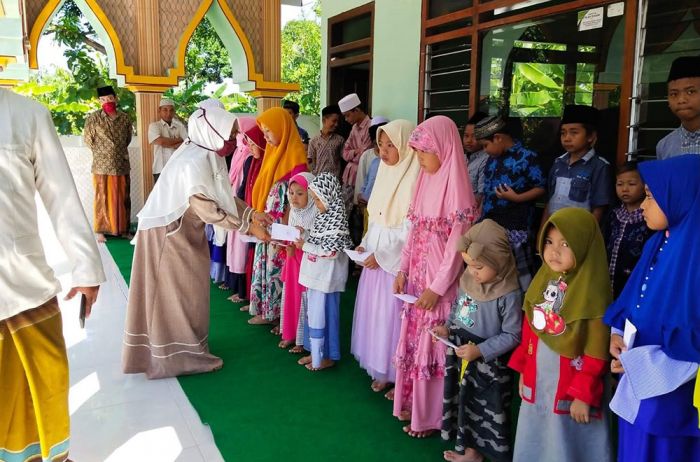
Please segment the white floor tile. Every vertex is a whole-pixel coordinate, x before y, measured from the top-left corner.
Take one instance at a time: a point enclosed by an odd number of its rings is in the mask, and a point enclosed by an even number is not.
[[[225,462],[218,449],[215,444],[211,443],[207,444],[203,444],[199,445],[200,452],[201,452],[203,457],[206,462]],[[280,457],[283,461],[284,458],[281,454]]]
[[[70,399],[72,433],[71,438],[71,458],[77,462],[215,462],[224,460],[216,446],[210,429],[202,423],[176,379],[148,380],[142,374],[128,375],[121,373],[121,352],[128,288],[106,247],[99,245],[108,282],[101,286],[99,296],[85,329],[80,329],[78,322],[79,298],[64,302],[59,294],[69,359],[71,392]],[[70,265],[55,239],[47,218],[40,212],[39,220],[42,237],[48,260],[61,281],[65,294],[70,284]]]
[[[182,451],[177,458],[175,462],[209,462],[204,459],[198,447],[193,447],[191,448],[187,448]]]

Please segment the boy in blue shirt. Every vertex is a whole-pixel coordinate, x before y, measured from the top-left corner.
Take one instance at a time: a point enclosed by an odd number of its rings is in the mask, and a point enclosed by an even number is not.
[[[593,146],[597,140],[598,110],[590,106],[578,105],[566,105],[560,127],[560,140],[566,152],[555,160],[548,177],[548,202],[543,214],[542,223],[545,223],[549,216],[561,208],[570,207],[584,208],[591,212],[600,223],[612,198],[612,183],[609,163],[603,158],[597,155]]]
[[[497,116],[489,116],[476,123],[474,130],[474,135],[489,156],[484,171],[484,194],[482,206],[482,219],[490,218],[506,229],[516,261],[521,288],[526,291],[537,269],[537,264],[533,247],[532,222],[535,200],[545,192],[546,179],[541,169],[537,153],[525,148],[517,137],[519,131],[515,120],[509,118],[508,122]]]
[[[664,159],[685,154],[700,154],[700,56],[682,56],[673,61],[667,81],[668,89],[668,102],[670,110],[680,119],[681,125],[658,142],[656,149],[657,158]]]

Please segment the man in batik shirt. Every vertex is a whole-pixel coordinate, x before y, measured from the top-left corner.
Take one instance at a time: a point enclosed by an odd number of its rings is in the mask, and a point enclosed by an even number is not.
[[[97,88],[98,95],[102,108],[90,114],[86,120],[84,130],[84,142],[92,150],[93,156],[92,171],[95,190],[94,203],[94,230],[99,242],[105,242],[105,234],[116,236],[131,237],[129,232],[131,207],[130,200],[130,167],[128,147],[131,140],[133,128],[129,115],[117,109],[118,100],[114,90],[111,86]]]

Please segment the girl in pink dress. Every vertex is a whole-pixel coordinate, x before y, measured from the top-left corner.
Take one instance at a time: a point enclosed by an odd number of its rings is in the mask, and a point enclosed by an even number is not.
[[[304,253],[302,249],[297,249],[292,245],[286,246],[287,258],[282,273],[281,278],[284,286],[281,322],[282,328],[282,339],[278,346],[282,348],[287,348],[294,344],[296,339],[300,313],[302,296],[305,288],[299,284],[299,273]],[[289,226],[295,226],[307,232],[311,229],[318,210],[313,200],[309,197],[308,190],[309,185],[315,178],[313,174],[305,172],[298,174],[291,178],[288,193],[290,205]],[[293,353],[303,353],[303,343],[294,347],[289,351]]]
[[[403,430],[412,437],[426,437],[441,428],[443,391],[445,368],[445,346],[439,342],[433,342],[429,331],[447,320],[457,293],[458,278],[464,268],[460,253],[456,251],[459,240],[475,219],[477,211],[457,126],[447,117],[435,116],[422,123],[412,132],[409,144],[417,152],[421,168],[408,215],[411,227],[402,255],[400,269],[394,283],[394,292],[413,295],[419,298],[413,303],[405,303],[402,310],[401,332],[395,358],[396,370],[396,386],[393,414],[401,420],[410,420]]]

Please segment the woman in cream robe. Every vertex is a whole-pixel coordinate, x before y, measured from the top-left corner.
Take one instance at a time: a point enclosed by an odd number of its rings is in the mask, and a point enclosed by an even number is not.
[[[220,108],[198,108],[189,119],[188,139],[178,150],[163,170],[158,182],[140,213],[130,285],[123,353],[123,369],[125,373],[144,373],[150,379],[208,372],[221,368],[224,361],[210,353],[208,341],[210,300],[209,295],[209,254],[204,224],[215,224],[221,233],[232,228],[267,240],[267,231],[252,222],[256,212],[232,194],[224,158],[230,146],[228,140],[236,137],[236,117]]]

